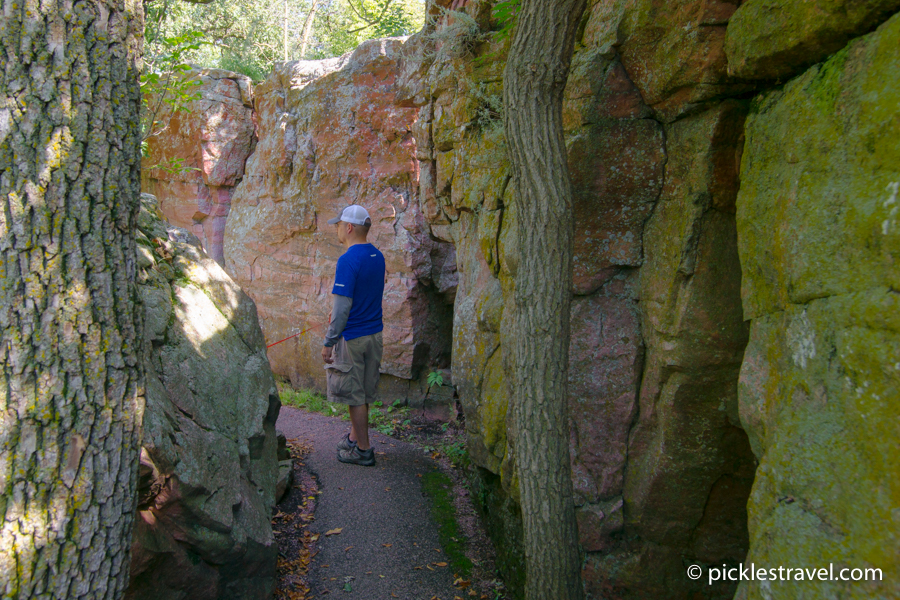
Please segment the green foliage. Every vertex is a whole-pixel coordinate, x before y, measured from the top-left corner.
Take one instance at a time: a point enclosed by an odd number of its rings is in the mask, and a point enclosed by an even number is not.
[[[141,126],[142,132],[141,145],[142,155],[146,157],[148,153],[148,139],[161,133],[166,130],[172,117],[176,112],[188,110],[189,103],[201,97],[195,88],[200,82],[190,76],[191,67],[185,61],[185,55],[202,47],[203,34],[196,31],[189,31],[179,36],[158,39],[156,47],[159,53],[145,55],[144,70],[140,77],[140,83],[142,95],[141,116]],[[183,159],[171,159],[163,163],[152,165],[143,165],[143,168],[164,170],[170,173],[182,173],[192,168],[184,165]]]
[[[326,396],[312,390],[302,389],[296,390],[286,385],[279,385],[279,393],[282,403],[288,406],[322,414],[329,416],[337,416],[344,413],[339,412],[341,405],[327,402]]]
[[[313,390],[303,389],[296,390],[284,383],[279,383],[279,394],[283,404],[292,407],[329,416],[339,417],[343,420],[349,420],[348,412],[343,404],[329,403],[325,396]],[[384,402],[378,401],[373,404],[369,414],[369,420],[370,426],[385,435],[394,435],[398,430],[410,428],[411,422],[407,417],[410,413],[410,408],[402,406],[403,400],[396,400],[392,406],[384,408]]]
[[[443,376],[440,372],[436,371],[432,371],[427,377],[427,384],[429,388],[435,385],[439,387],[443,385]]]
[[[422,28],[425,16],[425,0],[213,0],[207,3],[194,3],[177,0],[153,0],[146,5],[145,55],[160,54],[163,40],[195,31],[202,33],[206,43],[184,55],[189,62],[204,68],[221,68],[245,74],[256,82],[267,76],[276,61],[324,58],[341,55],[352,50],[366,39],[410,35]],[[311,12],[313,16],[304,47],[304,26]]]
[[[521,4],[521,0],[503,0],[495,5],[492,10],[492,14],[498,22],[500,29],[495,33],[496,39],[503,40],[509,37],[514,30],[517,20],[518,12]]]

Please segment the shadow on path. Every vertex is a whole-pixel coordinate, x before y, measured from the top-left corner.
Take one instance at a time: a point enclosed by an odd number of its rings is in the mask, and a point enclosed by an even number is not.
[[[319,534],[315,555],[309,567],[310,598],[335,595],[372,600],[431,600],[435,598],[447,600],[465,596],[464,592],[453,586],[454,575],[447,564],[447,559],[439,541],[438,530],[431,516],[429,500],[422,490],[421,476],[436,469],[435,462],[419,449],[407,443],[371,431],[370,435],[378,462],[373,468],[339,463],[336,458],[336,445],[342,435],[349,430],[349,423],[337,419],[284,406],[276,425],[287,437],[312,448],[304,463],[316,478],[319,486],[314,518],[308,527],[312,534]],[[339,528],[339,534],[325,534]]]

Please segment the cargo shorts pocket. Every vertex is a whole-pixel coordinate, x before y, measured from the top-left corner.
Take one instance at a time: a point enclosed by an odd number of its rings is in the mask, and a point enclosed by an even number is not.
[[[349,399],[352,394],[352,376],[350,372],[352,368],[352,364],[336,364],[326,365],[327,390],[328,396],[338,399]]]
[[[353,365],[345,338],[340,338],[333,348],[333,364],[325,364],[326,374],[326,384],[328,400],[334,402],[345,402],[351,399],[353,390],[352,369]]]

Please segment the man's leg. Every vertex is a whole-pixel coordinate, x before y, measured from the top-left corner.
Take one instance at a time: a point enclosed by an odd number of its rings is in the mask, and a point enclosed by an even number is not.
[[[359,449],[363,451],[370,449],[368,430],[368,422],[369,404],[363,404],[356,406],[349,406],[349,411],[351,423],[351,430],[350,439],[356,442]]]

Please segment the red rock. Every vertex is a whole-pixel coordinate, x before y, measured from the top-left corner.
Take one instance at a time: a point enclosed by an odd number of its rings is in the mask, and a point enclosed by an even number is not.
[[[344,251],[327,220],[351,202],[365,206],[374,220],[368,239],[386,255],[387,277],[383,307],[385,324],[382,373],[406,381],[408,395],[421,393],[410,383],[424,367],[445,366],[449,359],[450,330],[449,311],[441,307],[452,301],[455,290],[455,254],[450,244],[433,239],[417,199],[421,174],[417,143],[411,132],[420,110],[404,100],[398,76],[402,71],[401,40],[374,40],[361,45],[349,59],[327,64],[303,62],[280,65],[256,91],[260,136],[258,148],[248,162],[244,181],[234,193],[225,239],[226,268],[259,305],[262,327],[270,343],[307,329],[305,334],[268,350],[274,372],[289,377],[294,384],[323,389],[324,379],[320,351],[331,307],[331,291],[336,260]],[[394,382],[384,381],[385,388],[400,394]]]
[[[218,69],[204,69],[190,72],[187,76],[196,78],[201,84],[191,90],[201,97],[185,105],[185,110],[162,116],[169,124],[163,133],[148,138],[149,155],[143,161],[142,189],[157,196],[163,213],[171,224],[191,230],[202,242],[206,251],[219,263],[223,264],[223,237],[233,189],[243,176],[245,163],[255,144],[255,128],[252,116],[252,96],[250,79],[245,76]],[[173,160],[180,160],[185,171],[171,172],[159,167],[174,167]]]

